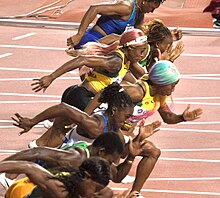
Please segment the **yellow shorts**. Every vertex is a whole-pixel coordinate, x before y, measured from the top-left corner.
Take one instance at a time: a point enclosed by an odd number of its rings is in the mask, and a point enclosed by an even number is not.
[[[28,194],[32,191],[35,186],[29,179],[30,178],[25,177],[25,178],[20,179],[16,181],[10,186],[6,192],[5,198],[24,198],[24,196]]]

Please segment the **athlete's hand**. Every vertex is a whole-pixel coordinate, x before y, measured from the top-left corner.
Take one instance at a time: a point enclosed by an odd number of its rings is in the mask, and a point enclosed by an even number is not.
[[[53,80],[52,76],[50,75],[46,75],[48,76],[45,76],[39,79],[33,79],[33,81],[36,81],[30,85],[33,86],[32,90],[36,92],[40,92],[38,91],[43,90],[44,93],[45,91],[49,86],[52,82]]]
[[[133,138],[129,137],[130,141],[129,139],[129,154],[133,155],[131,156],[136,156],[140,155],[143,151],[142,145],[143,147],[144,141],[143,143],[139,141],[135,141],[131,139]]]
[[[78,49],[76,50],[73,48],[69,48],[64,51],[70,56],[76,57],[81,55],[85,55],[86,53],[86,51],[82,49]]]
[[[20,115],[21,114],[15,113],[15,117],[11,117],[13,121],[14,119],[15,123],[13,123],[13,125],[22,129],[24,130],[20,132],[19,131],[19,135],[22,135],[23,133],[27,133],[34,125],[31,120],[30,118],[25,118]]]
[[[182,32],[182,30],[179,30],[178,27],[173,30],[171,30],[171,34],[172,34],[173,41],[177,41],[181,39],[183,35]]]
[[[138,136],[133,140],[141,142],[142,141],[146,138],[150,137],[151,136],[155,133],[159,131],[160,130],[159,128],[161,125],[161,121],[158,121],[158,120],[151,123],[152,124],[147,124],[147,125],[145,124],[146,120],[144,119],[143,118],[139,124],[139,132]]]
[[[81,36],[78,34],[74,35],[73,36],[68,38],[67,41],[67,46],[73,47],[78,44],[82,37],[83,36]]]
[[[170,55],[169,61],[170,60],[171,62],[175,62],[173,61],[175,60],[183,53],[184,49],[184,45],[182,41],[179,41],[176,46],[172,49],[169,55]]]
[[[190,107],[190,105],[188,105],[184,111],[182,115],[184,120],[187,121],[192,121],[200,118],[203,112],[204,111],[200,108],[195,109],[191,111],[189,111]]]

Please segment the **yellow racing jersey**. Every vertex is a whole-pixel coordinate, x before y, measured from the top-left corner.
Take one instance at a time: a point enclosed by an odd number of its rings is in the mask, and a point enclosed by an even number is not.
[[[112,82],[117,82],[120,84],[124,77],[128,71],[130,66],[130,62],[129,60],[126,64],[124,63],[125,57],[124,53],[120,50],[118,49],[114,51],[114,52],[118,53],[122,58],[122,63],[121,68],[118,73],[112,74],[108,74],[99,72],[101,71],[96,71],[95,69],[90,72],[86,74],[86,79],[91,85],[94,89],[95,91],[99,92],[110,84],[114,83]]]
[[[156,112],[159,108],[165,106],[166,104],[166,102],[167,96],[163,96],[158,94],[152,97],[150,94],[150,89],[148,84],[145,80],[141,79],[141,82],[144,84],[145,88],[145,95],[142,100],[137,103],[136,104],[134,108],[133,115],[130,120],[132,122],[136,122],[142,119],[142,118],[146,118],[150,116]]]

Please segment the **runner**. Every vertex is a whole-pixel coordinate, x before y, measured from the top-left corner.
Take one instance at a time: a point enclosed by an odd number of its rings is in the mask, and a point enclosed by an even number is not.
[[[149,50],[149,47],[147,43],[147,38],[141,30],[137,29],[133,29],[125,32],[121,35],[120,40],[120,45],[118,50],[118,44],[113,44],[109,46],[98,45],[94,46],[93,50],[100,54],[106,54],[103,56],[91,55],[84,55],[77,57],[66,63],[49,75],[43,77],[39,79],[34,79],[37,81],[31,85],[33,85],[33,89],[36,93],[41,90],[45,91],[55,79],[67,72],[75,69],[83,65],[93,68],[93,69],[86,77],[82,84],[72,86],[65,90],[62,97],[62,102],[69,104],[78,108],[84,110],[88,103],[91,99],[93,97],[104,88],[113,82],[121,82],[123,78],[126,78],[127,71],[129,70],[131,63],[139,61],[146,57]],[[135,67],[133,72],[136,72]]]
[[[99,115],[95,115],[91,116],[75,108],[70,106],[63,103],[51,107],[36,116],[32,119],[28,118],[24,118],[20,115],[16,114],[17,119],[13,118],[16,122],[14,125],[25,130],[19,133],[25,133],[29,131],[32,127],[43,120],[61,116],[64,122],[59,122],[61,121],[54,122],[54,127],[49,136],[46,138],[43,136],[37,140],[37,145],[57,146],[57,140],[61,141],[60,137],[64,137],[66,133],[66,120],[70,120],[79,126],[70,133],[70,137],[74,137],[75,142],[77,137],[82,140],[82,138],[86,138],[86,140],[91,141],[99,135],[107,131],[107,132],[113,130],[119,134],[125,143],[127,142],[126,147],[128,147],[129,143],[123,135],[121,128],[124,124],[127,119],[132,115],[133,111],[133,104],[129,96],[122,88],[118,83],[113,83],[106,88],[102,93],[102,98],[103,102],[107,102],[109,104],[109,108],[103,113]],[[139,163],[137,170],[136,179],[131,190],[140,192],[141,189],[144,183],[149,176],[160,155],[160,150],[151,142],[147,140],[147,137],[157,131],[156,129],[162,124],[158,121],[156,121],[151,124],[145,126],[143,121],[140,125],[138,133],[142,133],[138,140],[141,142],[143,141],[146,145],[140,154],[143,157]],[[132,164],[135,157],[131,157],[129,163]],[[150,134],[144,132],[149,130],[149,126],[151,130]],[[134,130],[134,127],[129,131],[130,135]],[[130,155],[127,151],[126,156]],[[117,181],[120,182],[121,180]]]
[[[0,172],[6,172],[13,173],[26,174],[29,179],[36,185],[30,195],[26,194],[26,198],[36,197],[49,198],[83,197],[87,197],[88,198],[92,197],[94,193],[99,191],[103,189],[108,185],[110,178],[110,171],[108,162],[102,159],[98,158],[90,158],[83,161],[78,170],[70,168],[64,168],[57,171],[53,174],[35,163],[23,161],[4,161],[0,162]],[[15,190],[15,194],[12,189],[6,193],[6,198],[21,198],[17,195]],[[25,185],[20,185],[20,188],[25,188]],[[11,187],[17,188],[16,185]]]

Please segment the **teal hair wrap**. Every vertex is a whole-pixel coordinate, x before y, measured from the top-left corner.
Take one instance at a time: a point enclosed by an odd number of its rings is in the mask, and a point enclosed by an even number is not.
[[[178,81],[180,77],[180,74],[176,67],[172,62],[165,60],[159,60],[161,61],[157,61],[152,67],[149,72],[148,79],[149,79],[153,82],[152,83],[160,85],[166,85],[174,83]]]

